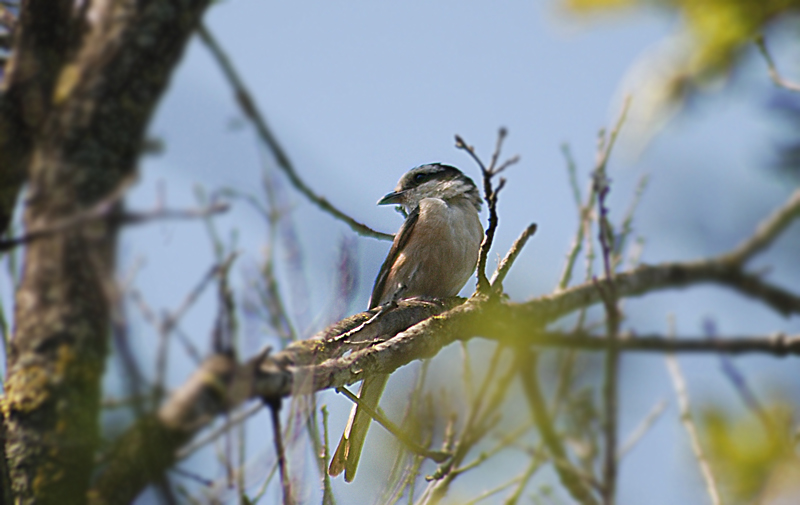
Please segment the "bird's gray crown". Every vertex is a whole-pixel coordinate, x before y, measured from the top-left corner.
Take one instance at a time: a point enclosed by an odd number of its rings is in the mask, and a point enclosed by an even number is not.
[[[478,189],[472,180],[455,167],[439,163],[430,163],[409,170],[400,180],[395,190],[395,194],[405,194],[403,205],[412,208],[418,204],[421,199],[431,197],[440,198],[447,201],[458,198],[465,198],[473,204],[478,212],[481,207],[481,199]]]

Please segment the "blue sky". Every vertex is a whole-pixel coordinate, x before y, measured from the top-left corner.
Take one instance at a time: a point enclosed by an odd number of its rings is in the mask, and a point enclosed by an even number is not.
[[[560,145],[569,141],[584,185],[593,163],[597,131],[617,117],[622,84],[634,61],[675,29],[677,21],[663,14],[649,13],[585,20],[574,19],[551,2],[403,2],[329,1],[273,2],[243,0],[216,4],[207,14],[207,24],[229,54],[300,174],[312,188],[353,217],[381,230],[394,233],[402,221],[395,211],[374,205],[408,168],[431,161],[449,162],[478,178],[476,166],[453,146],[453,134],[460,134],[488,159],[499,126],[509,128],[506,153],[521,155],[521,162],[509,170],[499,206],[501,220],[493,256],[502,255],[527,223],[536,222],[540,228],[514,267],[506,287],[514,301],[548,293],[556,283],[577,222]],[[769,210],[780,203],[793,188],[767,169],[775,128],[764,107],[770,87],[764,66],[752,55],[730,87],[698,98],[691,111],[678,116],[638,155],[623,145],[610,164],[612,219],[621,216],[642,173],[652,178],[635,221],[635,234],[646,237],[643,262],[689,259],[724,251],[742,239]],[[261,168],[273,165],[238,111],[229,87],[205,48],[196,40],[191,43],[149,130],[165,143],[165,153],[142,160],[142,177],[129,202],[134,209],[152,206],[162,186],[171,207],[195,205],[194,185],[259,193]],[[621,465],[619,504],[703,503],[704,498],[697,468],[689,453],[662,358],[633,356],[623,358],[621,440],[662,397],[670,402],[664,417]],[[144,258],[136,282],[151,305],[159,310],[174,308],[214,261],[203,223],[159,223],[125,232],[120,261],[122,271]],[[664,333],[668,314],[675,316],[679,333],[697,335],[705,318],[714,318],[723,335],[800,330],[798,318],[784,320],[730,292],[705,287],[665,293],[626,303],[627,328]],[[313,207],[287,185],[286,196],[302,249],[309,300],[288,300],[307,335],[328,323],[339,244],[351,231]],[[256,213],[239,202],[217,225],[226,235],[235,228],[242,255],[232,276],[240,288],[248,269],[259,261],[266,241],[266,226]],[[733,388],[723,379],[717,358],[681,358],[694,399],[716,398],[739,409]],[[371,283],[389,246],[385,241],[357,240],[359,285],[350,313],[366,307]],[[737,361],[759,392],[788,385],[791,362],[745,357]],[[791,252],[800,237],[797,226],[758,265],[774,264],[773,280],[797,287],[800,276]],[[202,349],[207,349],[216,302],[210,290],[181,325]],[[155,336],[144,322],[135,322],[136,350],[145,369],[152,371]],[[268,418],[259,416],[249,429],[253,461],[268,457]],[[331,438],[338,438],[349,408],[344,398],[328,394],[321,398],[331,409]],[[349,486],[335,484],[340,503],[367,502],[372,490],[363,480]],[[191,364],[175,345],[171,354],[169,384],[178,385],[191,370]],[[453,496],[469,496],[500,481],[488,478],[458,480]],[[211,453],[190,460],[194,471],[219,478]],[[497,480],[518,470],[513,456],[494,468]],[[250,352],[273,340],[253,330],[246,338]],[[412,372],[405,370],[389,385],[401,392]],[[783,44],[775,54],[797,62],[797,51]],[[291,282],[286,260],[278,254],[281,280]],[[112,371],[106,384],[112,393],[121,386]],[[370,440],[389,440],[380,428],[373,428]],[[366,458],[366,466],[381,470],[380,458]],[[403,396],[389,392],[387,411]]]

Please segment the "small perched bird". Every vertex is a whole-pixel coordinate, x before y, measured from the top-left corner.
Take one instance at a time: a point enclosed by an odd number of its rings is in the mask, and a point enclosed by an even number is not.
[[[420,297],[429,298],[443,298],[456,296],[475,270],[484,231],[479,218],[481,199],[478,189],[472,180],[454,167],[437,163],[415,167],[402,176],[394,191],[378,201],[378,205],[401,205],[407,217],[396,236],[376,279],[369,304],[370,309],[404,298]],[[329,475],[336,476],[345,470],[345,481],[353,481],[364,442],[371,420],[369,415],[354,406],[344,433],[330,464]],[[361,402],[375,409],[390,375],[381,374],[367,377],[363,380],[359,396]]]

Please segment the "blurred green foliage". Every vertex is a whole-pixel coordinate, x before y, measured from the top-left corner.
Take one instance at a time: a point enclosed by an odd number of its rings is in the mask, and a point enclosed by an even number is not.
[[[719,406],[707,405],[701,411],[699,425],[712,467],[730,503],[764,503],[768,488],[774,487],[774,477],[790,467],[796,467],[799,462],[795,450],[795,442],[793,432],[793,407],[788,401],[776,400],[758,412],[746,411],[740,414],[732,414]],[[770,488],[769,493],[773,494],[779,490]]]
[[[779,18],[800,13],[800,0],[561,0],[570,12],[581,14],[601,13],[636,8],[658,8],[677,15],[682,21],[678,36],[682,40],[680,63],[674,70],[671,83],[673,97],[680,97],[689,85],[696,84],[707,79],[721,76],[733,68],[738,61],[744,47],[749,44]]]

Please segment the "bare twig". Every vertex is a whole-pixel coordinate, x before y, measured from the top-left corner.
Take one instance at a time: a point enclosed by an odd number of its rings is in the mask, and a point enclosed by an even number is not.
[[[157,220],[179,220],[203,218],[209,215],[221,213],[228,210],[228,204],[221,202],[215,203],[203,208],[182,210],[164,209],[158,209],[142,212],[126,212],[115,214],[115,206],[123,196],[124,191],[118,191],[89,209],[64,218],[48,226],[38,229],[34,229],[19,237],[0,240],[0,252],[4,252],[19,246],[29,244],[33,241],[60,233],[103,219],[108,219],[117,225],[135,225]]]
[[[233,252],[224,261],[211,267],[196,286],[188,293],[176,310],[171,313],[167,312],[162,316],[158,325],[159,333],[159,340],[156,355],[156,373],[154,387],[153,404],[154,408],[158,406],[162,398],[167,369],[169,349],[169,338],[180,320],[196,301],[213,278],[221,272],[226,271],[237,255]]]
[[[732,264],[741,265],[745,263],[754,256],[771,245],[774,240],[791,224],[800,217],[800,189],[794,191],[786,203],[785,203],[759,224],[754,234],[739,245],[731,252],[723,257]]]
[[[566,159],[570,182],[572,187],[579,218],[578,227],[574,237],[573,242],[567,255],[567,259],[560,279],[557,288],[559,291],[565,289],[570,283],[572,276],[572,271],[582,247],[585,236],[590,234],[588,231],[591,227],[591,216],[597,194],[593,190],[594,184],[590,184],[587,197],[585,204],[581,202],[580,190],[577,181],[576,166],[566,143],[562,148]],[[587,271],[591,271],[593,259],[593,249],[591,246],[592,242],[589,240],[589,254],[587,254]],[[587,275],[588,279],[592,275]]]
[[[321,411],[323,427],[324,443],[322,449],[324,450],[318,455],[321,460],[323,470],[328,468],[330,455],[329,446],[328,414],[327,407],[323,404]],[[322,505],[335,505],[329,473],[324,470],[322,473],[322,480],[323,494]]]
[[[454,439],[453,458],[442,465],[431,475],[425,478],[431,482],[421,503],[438,503],[448,491],[453,481],[472,465],[460,466],[474,446],[484,438],[500,421],[499,409],[506,396],[511,382],[517,375],[519,364],[515,361],[509,366],[501,367],[501,358],[506,348],[502,345],[498,345],[494,351],[488,367],[477,393],[471,401],[463,427]],[[492,390],[490,395],[490,386],[494,386]],[[503,373],[499,372],[504,369]]]
[[[129,295],[132,301],[136,304],[145,320],[148,323],[160,331],[162,324],[161,319],[156,316],[152,309],[147,303],[140,292],[136,288],[129,289]],[[196,346],[192,343],[190,339],[176,322],[173,329],[188,356],[197,364],[201,363],[203,358]]]
[[[615,498],[617,470],[617,458],[616,454],[618,394],[619,353],[616,347],[621,316],[617,303],[618,299],[612,264],[615,239],[608,217],[606,201],[610,188],[606,167],[616,139],[623,124],[630,101],[629,96],[625,101],[619,118],[607,140],[601,131],[597,163],[593,176],[593,192],[597,194],[599,235],[605,274],[605,283],[597,285],[606,310],[606,338],[610,341],[605,362],[605,380],[603,388],[605,449],[603,471],[603,502],[607,505],[613,505]]]
[[[289,477],[281,427],[280,419],[281,399],[273,402],[268,402],[267,405],[271,413],[273,430],[273,439],[276,451],[280,473],[283,496],[283,505],[293,505],[295,502],[292,491],[290,477]]]
[[[463,505],[474,505],[514,485],[519,483],[524,478],[524,474],[516,477],[506,482],[484,492],[464,503]]]
[[[790,81],[781,76],[776,67],[772,58],[767,49],[763,36],[760,35],[754,40],[761,54],[767,63],[769,76],[775,85],[781,88],[794,92],[800,92],[800,85]]]
[[[541,467],[544,460],[544,457],[540,455],[540,451],[537,451],[535,456],[531,461],[525,472],[520,478],[516,489],[508,496],[504,502],[504,505],[516,505],[530,480]]]
[[[355,232],[361,235],[384,240],[393,240],[393,235],[384,233],[374,230],[352,218],[334,206],[323,197],[317,195],[299,176],[288,156],[278,142],[241,78],[227,55],[207,28],[201,23],[198,28],[198,33],[202,41],[210,51],[234,91],[237,103],[246,117],[254,125],[259,136],[272,153],[279,168],[286,174],[292,185],[310,201],[323,211],[346,224]]]
[[[440,451],[433,451],[421,446],[409,438],[395,425],[380,412],[373,409],[369,406],[359,401],[359,398],[344,387],[340,387],[335,390],[344,395],[350,400],[355,403],[368,415],[393,435],[408,449],[416,454],[430,459],[438,463],[442,463],[453,455]]]
[[[517,257],[521,252],[527,241],[537,231],[537,226],[534,222],[526,228],[520,235],[513,244],[506,255],[502,260],[489,282],[492,287],[497,288],[501,288],[504,279]]]
[[[490,284],[486,276],[486,265],[489,251],[492,245],[499,219],[497,213],[497,203],[498,195],[504,186],[506,181],[504,178],[500,178],[497,188],[493,186],[492,179],[509,166],[518,162],[520,157],[514,156],[498,166],[497,164],[501,151],[502,145],[507,133],[506,128],[500,128],[494,152],[488,169],[475,151],[474,147],[466,143],[459,135],[455,135],[456,147],[467,152],[478,165],[481,170],[483,180],[484,196],[489,212],[489,222],[484,239],[481,245],[477,267],[477,292],[486,294],[490,288]]]
[[[625,441],[619,449],[616,456],[618,460],[621,460],[627,453],[631,451],[650,429],[660,417],[665,410],[668,404],[667,400],[661,399],[651,410]]]
[[[563,143],[561,146],[561,150],[565,160],[569,178],[570,186],[572,190],[575,203],[579,210],[582,208],[582,198],[577,176],[577,166],[573,157],[570,147],[568,143]]]
[[[532,415],[542,438],[554,461],[554,466],[562,484],[575,500],[585,505],[593,505],[598,503],[589,486],[569,460],[567,453],[552,423],[539,385],[536,353],[521,350],[519,354],[525,356],[524,361],[526,366],[520,369],[523,387],[531,409]]]
[[[187,458],[198,450],[213,442],[226,433],[234,426],[240,425],[245,421],[259,412],[264,406],[260,404],[256,404],[246,409],[231,416],[220,426],[201,438],[180,449],[177,454],[177,459],[180,460]]]
[[[689,437],[692,450],[698,462],[710,498],[713,505],[721,505],[722,502],[716,482],[708,461],[704,454],[696,428],[691,417],[689,398],[685,381],[681,372],[680,367],[674,355],[669,354],[665,357],[666,362],[678,400],[681,421],[685,428]]]
[[[620,232],[616,237],[612,259],[612,269],[615,271],[622,262],[626,243],[632,231],[632,222],[636,210],[649,181],[647,174],[640,177],[634,193],[633,199],[622,221]]]

